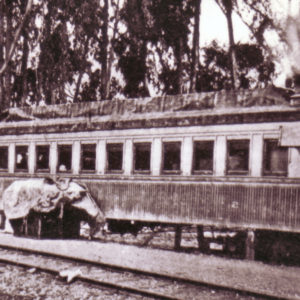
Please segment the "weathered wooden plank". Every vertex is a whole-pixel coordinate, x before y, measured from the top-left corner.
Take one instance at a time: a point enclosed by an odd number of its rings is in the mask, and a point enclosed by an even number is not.
[[[155,222],[164,222],[202,225],[213,224],[224,226],[238,227],[240,226],[261,229],[291,230],[300,232],[300,186],[294,184],[250,183],[230,182],[169,182],[158,182],[126,180],[84,180],[93,196],[97,201],[100,207],[109,218],[144,220]],[[4,178],[0,179],[0,196],[3,191],[15,178]]]
[[[106,181],[104,182],[93,182],[92,186],[98,186],[96,196],[99,202],[104,201],[104,206],[101,202],[101,207],[113,217],[117,217],[116,210],[124,219],[128,214],[130,218],[143,219],[144,215],[148,221],[154,221],[201,224],[205,223],[265,228],[280,227],[300,230],[300,219],[298,215],[300,204],[299,191],[300,187],[293,185],[252,184],[228,183],[171,183],[167,182],[163,183],[137,182],[126,182],[119,183]]]

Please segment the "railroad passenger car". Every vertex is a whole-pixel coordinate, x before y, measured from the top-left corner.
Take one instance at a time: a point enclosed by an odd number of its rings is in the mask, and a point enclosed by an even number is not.
[[[85,183],[103,211],[112,230],[126,225],[138,229],[141,225],[166,224],[177,226],[177,246],[180,241],[180,225],[197,225],[199,229],[199,242],[201,243],[201,229],[205,226],[242,230],[248,233],[246,237],[246,257],[254,257],[255,233],[279,233],[300,234],[300,111],[297,95],[291,95],[291,91],[271,86],[264,89],[217,92],[138,99],[117,100],[72,104],[18,108],[11,108],[1,114],[0,131],[0,191],[4,190],[13,180],[22,177],[64,176],[76,178]]]

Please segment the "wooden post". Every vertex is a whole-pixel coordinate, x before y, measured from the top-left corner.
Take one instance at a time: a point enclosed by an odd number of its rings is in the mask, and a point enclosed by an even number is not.
[[[1,220],[0,225],[0,229],[4,229],[5,227],[6,216],[5,218],[4,210],[3,212],[1,209],[0,214]]]
[[[42,217],[39,213],[38,218],[38,222],[37,235],[38,239],[41,239],[42,231]]]
[[[203,226],[197,226],[197,234],[198,246],[201,252],[206,252],[208,249],[208,244],[206,240],[205,242]]]
[[[180,225],[176,225],[175,228],[175,250],[179,250],[180,248],[181,241],[181,237],[182,229]]]
[[[64,204],[62,201],[60,204],[60,212],[58,218],[58,232],[59,238],[63,238],[64,236]]]
[[[23,218],[23,225],[24,235],[27,236],[28,236],[28,217],[27,216]]]
[[[255,232],[252,230],[248,230],[245,242],[245,259],[250,260],[254,260],[255,258]]]

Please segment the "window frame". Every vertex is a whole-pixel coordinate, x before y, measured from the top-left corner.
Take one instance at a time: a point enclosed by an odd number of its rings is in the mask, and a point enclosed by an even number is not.
[[[106,143],[106,173],[111,174],[120,174],[124,173],[124,142],[108,142],[110,143]],[[110,147],[116,147],[117,145],[120,146],[121,151],[122,155],[121,160],[121,169],[111,169],[109,165],[110,165],[109,157]]]
[[[71,143],[60,143],[58,144],[57,145],[57,163],[56,172],[58,173],[69,174],[73,172],[73,144]],[[64,171],[59,170],[60,166],[60,159],[59,161],[60,155],[60,148],[62,148],[63,147],[70,147],[71,150],[70,169],[67,169]]]
[[[133,173],[136,174],[150,174],[151,172],[151,168],[152,150],[152,143],[150,142],[134,142],[133,145]],[[149,146],[149,169],[145,170],[136,169],[136,151],[138,146]]]
[[[177,175],[181,174],[181,170],[182,158],[181,159],[182,151],[182,141],[180,140],[168,141],[168,140],[166,141],[162,141],[162,151],[161,170],[161,174],[166,175]],[[172,170],[166,170],[164,169],[165,165],[165,156],[166,146],[170,145],[173,144],[173,145],[178,144],[179,146],[179,165],[178,169]]]
[[[14,171],[20,173],[29,173],[29,145],[27,144],[18,144],[20,145],[15,145],[15,158],[14,167]],[[27,153],[26,168],[18,168],[17,165],[17,157],[18,153],[17,149],[22,147],[26,147],[27,149]],[[25,155],[26,157],[26,154]]]
[[[92,174],[96,173],[97,165],[97,143],[95,142],[84,142],[86,143],[81,143],[80,148],[80,172],[83,173],[92,173]],[[84,169],[83,166],[83,148],[86,146],[94,146],[94,169]]]
[[[194,140],[193,142],[192,165],[192,174],[195,175],[213,175],[214,173],[214,165],[215,147],[215,140]],[[212,169],[210,170],[197,170],[195,169],[196,161],[196,145],[202,143],[211,143],[212,145]]]
[[[40,173],[45,173],[50,172],[50,144],[36,144],[35,149],[35,156],[36,154],[35,161],[35,172]],[[48,168],[42,169],[38,168],[38,147],[48,147]]]
[[[249,139],[243,138],[245,139],[228,139],[226,145],[227,149],[226,154],[226,174],[229,175],[246,175],[244,176],[250,175],[250,139]],[[247,166],[247,170],[229,170],[229,161],[230,143],[234,143],[235,142],[247,142],[248,144],[248,157]]]
[[[287,177],[288,175],[289,154],[290,152],[288,147],[280,147],[279,144],[279,139],[273,138],[265,138],[263,142],[263,159],[262,174],[263,176],[282,177]],[[279,149],[280,148],[285,149],[286,153],[286,160],[287,162],[286,167],[286,171],[278,171],[274,172],[267,170],[266,171],[267,157],[267,144],[268,142],[275,143],[277,143]]]
[[[6,149],[7,154],[6,157],[6,168],[1,168],[1,164],[0,167],[0,172],[7,172],[9,168],[9,146],[7,145],[1,145],[0,148],[0,152],[2,147],[2,149]]]

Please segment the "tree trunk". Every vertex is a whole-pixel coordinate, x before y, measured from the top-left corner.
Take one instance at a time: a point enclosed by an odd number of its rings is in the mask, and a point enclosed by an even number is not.
[[[177,89],[176,93],[178,94],[182,94],[183,92],[183,74],[182,57],[182,52],[183,44],[182,37],[180,37],[178,43],[178,48],[176,52],[177,70]]]
[[[7,7],[7,13],[8,11],[7,18],[7,29],[6,42],[9,41],[9,43],[6,43],[6,55],[5,60],[0,69],[0,75],[4,73],[8,67],[8,65],[13,55],[16,45],[21,33],[21,31],[23,28],[26,20],[31,10],[33,2],[33,0],[28,0],[24,16],[17,29],[14,35],[12,33],[12,25],[11,27],[12,21],[12,15],[9,7]],[[13,39],[10,38],[13,37]],[[10,27],[9,25],[10,22]]]
[[[3,65],[4,61],[4,5],[2,0],[0,3],[0,65]],[[4,86],[3,75],[0,74],[0,104],[3,104],[4,98]]]
[[[73,102],[75,103],[78,102],[78,97],[81,84],[82,79],[85,72],[85,68],[82,66],[80,69],[78,80],[77,79],[75,93],[73,98]],[[85,60],[86,56],[88,52],[88,48],[89,42],[90,40],[88,36],[85,42],[83,57],[82,59]]]
[[[102,37],[103,41],[101,47],[101,99],[103,100],[108,98],[108,92],[107,87],[108,87],[107,83],[108,79],[108,71],[107,66],[108,56],[107,58],[108,52],[108,40],[109,42],[108,35],[108,30],[109,14],[108,10],[109,10],[108,0],[104,0],[104,11],[103,18],[102,33]]]
[[[233,10],[232,4],[232,0],[224,0],[224,4],[225,6],[227,23],[228,27],[229,41],[229,51],[231,62],[231,73],[232,89],[238,89],[239,86],[237,72],[237,65],[236,58],[235,45],[233,29],[232,18],[232,8]]]
[[[21,75],[22,81],[21,92],[21,96],[20,94],[21,99],[20,103],[17,103],[24,107],[28,93],[27,82],[27,66],[29,51],[28,43],[27,38],[27,34],[24,29],[23,36],[23,51],[22,56]]]
[[[118,0],[115,14],[115,20],[113,32],[113,37],[112,35],[111,41],[108,59],[107,70],[106,86],[107,96],[107,100],[109,97],[111,81],[111,71],[114,58],[114,52],[113,43],[115,39],[117,33],[119,20],[120,1],[121,0]]]
[[[39,81],[40,91],[41,95],[44,94],[45,99],[45,103],[48,105],[55,104],[54,89],[54,85],[50,79],[50,81],[46,83],[46,76],[43,72],[43,67],[40,66],[38,69],[39,69],[39,77],[38,75]],[[52,6],[49,2],[47,6],[47,11],[48,11],[44,18],[45,18],[44,24],[44,34],[46,40],[50,35],[51,33],[52,13]]]
[[[196,92],[196,80],[199,61],[199,52],[200,32],[200,24],[201,4],[201,0],[196,0],[195,12],[194,19],[194,24],[193,41],[192,56],[191,77],[190,89],[190,93],[192,93]]]
[[[4,73],[4,88],[3,103],[1,103],[2,107],[6,108],[10,107],[11,101],[11,67],[8,62],[9,62],[10,50],[12,42],[12,13],[10,7],[6,7],[6,26],[5,47],[5,60],[3,65],[0,71],[0,75]]]
[[[68,75],[67,64],[64,64],[64,62],[60,56],[61,66],[62,64],[61,73],[61,77],[60,75],[61,80],[58,83],[58,98],[59,96],[58,102],[59,104],[66,103],[67,101],[65,86],[68,80]],[[67,20],[64,19],[63,23],[62,21],[62,36],[63,44],[66,45],[68,44],[68,37]],[[65,57],[65,51],[63,51],[63,57]]]
[[[78,97],[81,84],[82,79],[84,74],[84,70],[82,69],[81,69],[79,74],[78,79],[76,83],[76,87],[74,97],[73,99],[73,103],[77,103],[78,101]]]

